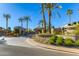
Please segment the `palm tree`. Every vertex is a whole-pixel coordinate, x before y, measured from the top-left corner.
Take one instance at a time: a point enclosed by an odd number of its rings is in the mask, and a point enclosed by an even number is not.
[[[8,14],[5,14],[3,15],[6,19],[6,29],[8,29],[8,20],[12,17]]]
[[[39,25],[41,25],[43,29],[44,27],[43,28],[44,22],[44,20],[40,20],[39,23]]]
[[[71,15],[73,14],[73,10],[72,9],[68,9],[66,13],[68,15],[69,19],[69,24],[71,24]]]
[[[27,32],[28,30],[28,25],[29,21],[31,21],[30,17],[28,16],[24,16],[24,20],[26,21]]]
[[[23,20],[25,20],[21,17],[18,19],[21,24],[21,29],[23,26]]]
[[[22,33],[23,23],[24,19],[21,17],[18,19],[21,24],[20,33],[21,35]]]
[[[43,32],[46,33],[46,24],[45,13],[44,14],[45,8],[45,4],[43,3],[41,4],[42,8],[42,15],[43,19],[44,23],[43,21],[44,25],[43,25],[44,27],[43,30],[44,28]]]
[[[51,4],[53,3],[47,3],[46,2],[45,7],[48,12],[48,18],[49,16],[48,21],[48,30],[50,34],[51,32],[51,23],[52,11],[53,10],[56,8],[63,8],[55,3]]]
[[[43,30],[44,28],[44,20],[40,20],[39,22],[39,26],[40,25],[43,27],[39,27]],[[43,33],[44,31],[41,32]]]

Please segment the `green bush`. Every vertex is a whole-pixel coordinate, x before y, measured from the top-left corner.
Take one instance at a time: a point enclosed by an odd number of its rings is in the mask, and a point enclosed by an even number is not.
[[[56,41],[57,46],[58,45],[62,45],[63,43],[63,37],[58,37]]]
[[[79,46],[79,39],[75,41],[75,45],[78,46]]]
[[[50,37],[50,38],[48,42],[51,44],[55,44],[55,42],[57,38],[57,36],[54,36]]]
[[[77,23],[78,22],[73,22],[73,25],[76,25]]]
[[[73,33],[77,35],[79,35],[79,30],[75,30]]]
[[[68,26],[71,26],[73,24],[68,24]]]
[[[67,46],[73,46],[74,45],[74,41],[70,38],[66,38],[64,41],[64,44]]]

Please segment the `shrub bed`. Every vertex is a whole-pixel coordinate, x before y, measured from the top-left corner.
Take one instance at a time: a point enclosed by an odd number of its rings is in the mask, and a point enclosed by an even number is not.
[[[35,41],[46,44],[49,44],[54,45],[52,44],[57,45],[64,46],[68,46],[71,47],[69,46],[73,47],[77,47],[75,46],[79,47],[79,39],[78,39],[75,41],[73,41],[73,39],[68,37],[64,39],[64,38],[60,36],[56,36],[54,35],[50,37],[49,40],[41,39],[42,38],[38,39],[40,38],[37,39],[36,37]]]
[[[64,39],[63,37],[57,36],[52,36],[51,38],[50,36],[49,43],[52,44],[60,45],[63,46],[61,45],[68,46],[76,46],[74,45],[79,46],[79,40],[75,41],[72,40],[72,38],[68,38]]]

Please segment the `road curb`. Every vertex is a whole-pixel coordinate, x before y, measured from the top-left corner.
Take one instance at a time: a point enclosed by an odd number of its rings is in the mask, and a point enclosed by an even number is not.
[[[42,48],[53,50],[55,50],[67,53],[77,55],[79,55],[79,49],[73,48],[62,47],[58,46],[48,45],[37,42],[32,39],[30,39],[30,42],[35,45]]]

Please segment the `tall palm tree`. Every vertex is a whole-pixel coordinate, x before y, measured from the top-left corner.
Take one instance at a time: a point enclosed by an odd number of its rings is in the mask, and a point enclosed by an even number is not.
[[[42,31],[44,28],[44,20],[40,20],[39,22],[39,26],[40,25],[43,27],[39,27],[42,28]],[[45,31],[43,31],[43,32],[44,32]]]
[[[39,25],[41,25],[43,29],[44,27],[43,28],[44,22],[44,20],[40,20],[39,23]]]
[[[26,21],[27,32],[28,30],[28,25],[29,21],[31,21],[30,17],[28,16],[24,16],[24,20]]]
[[[44,23],[43,21],[44,25],[43,25],[44,27],[43,30],[44,28],[43,32],[46,33],[46,24],[45,13],[44,14],[45,8],[45,4],[43,3],[41,4],[42,8],[42,15],[43,19]]]
[[[48,12],[48,18],[49,16],[48,21],[48,30],[50,34],[51,32],[51,23],[52,11],[53,10],[56,8],[63,8],[55,3],[47,3],[46,2],[45,7]]]
[[[23,20],[25,20],[21,17],[18,19],[21,24],[21,27],[23,27]]]
[[[24,19],[21,17],[18,19],[21,24],[20,33],[21,35],[22,33],[23,23]]]
[[[6,18],[6,29],[8,29],[8,20],[12,17],[8,14],[3,14],[4,18]]]
[[[71,24],[71,15],[73,14],[73,10],[72,9],[68,9],[66,13],[68,15],[69,19],[69,24]]]

